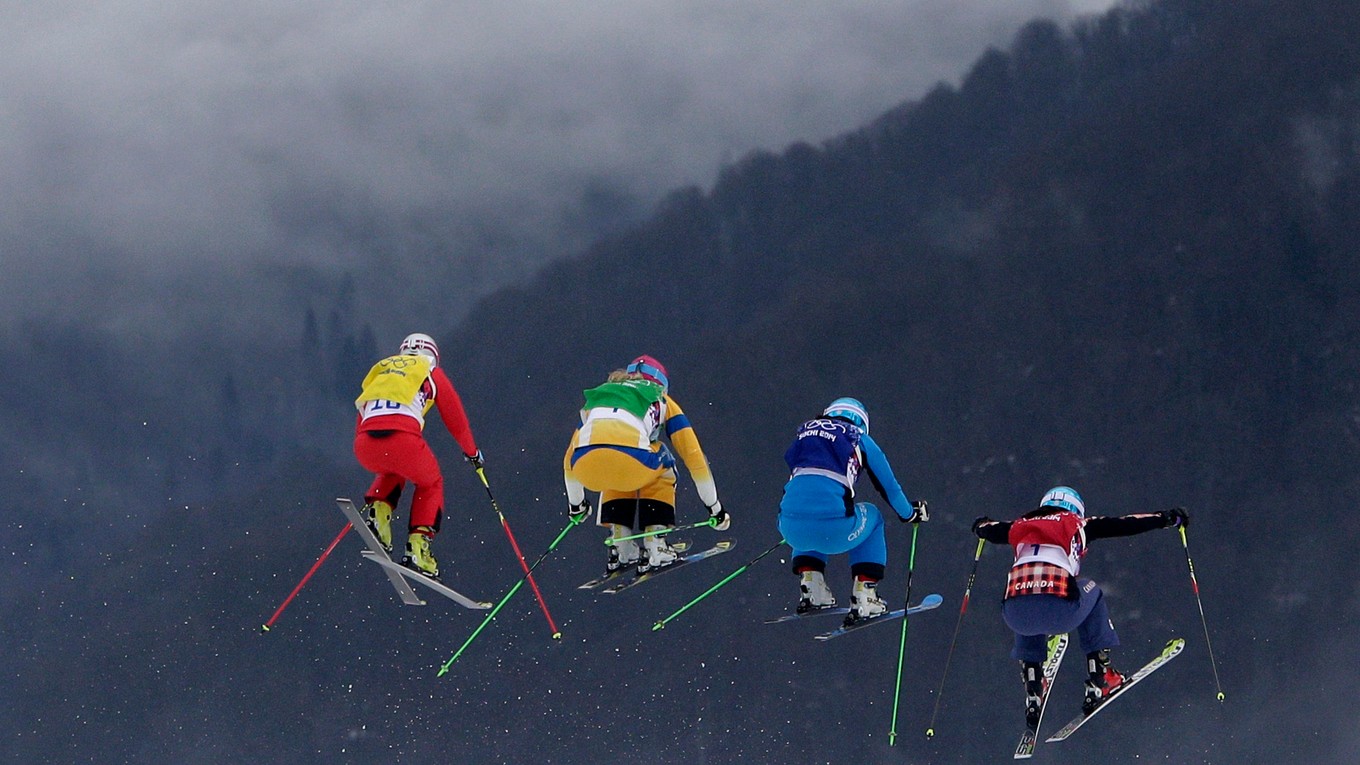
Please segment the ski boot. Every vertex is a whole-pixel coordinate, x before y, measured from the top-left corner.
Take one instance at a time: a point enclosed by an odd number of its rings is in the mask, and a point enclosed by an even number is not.
[[[845,626],[849,626],[861,620],[882,615],[888,610],[885,602],[877,596],[876,591],[877,582],[873,580],[863,579],[857,577],[854,582],[851,601],[851,608],[844,621]]]
[[[1026,695],[1026,724],[1031,729],[1037,729],[1040,723],[1044,697],[1048,682],[1043,673],[1043,663],[1022,662],[1022,674]]]
[[[645,548],[643,558],[638,565],[637,572],[641,574],[661,569],[674,564],[680,557],[680,553],[665,541],[664,535],[656,534],[643,538],[644,548]],[[653,532],[660,531],[670,527],[662,525],[648,525],[644,531]]]
[[[1085,682],[1084,698],[1082,708],[1084,713],[1089,714],[1122,686],[1127,681],[1127,676],[1110,666],[1108,650],[1101,650],[1087,655],[1088,678]]]
[[[640,550],[636,540],[630,539],[622,541],[616,541],[609,546],[608,560],[606,566],[606,574],[613,573],[637,565],[640,557]],[[631,534],[631,528],[617,524],[609,524],[611,528],[611,537],[616,540]]]
[[[410,530],[406,547],[406,554],[401,561],[402,565],[431,578],[438,579],[439,574],[437,562],[434,557],[430,547],[434,532],[432,528],[427,526],[418,526]]]
[[[375,500],[365,505],[363,509],[363,516],[367,526],[377,539],[379,543],[389,554],[392,550],[392,537],[390,525],[393,509],[392,505],[381,500]]]
[[[836,600],[825,581],[823,572],[814,570],[805,570],[800,572],[801,578],[800,589],[801,593],[796,612],[800,614],[807,613],[836,606]]]

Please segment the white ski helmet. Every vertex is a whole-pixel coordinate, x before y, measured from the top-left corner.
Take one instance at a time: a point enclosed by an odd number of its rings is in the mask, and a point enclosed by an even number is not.
[[[866,409],[862,403],[856,399],[847,397],[835,399],[824,411],[822,416],[831,417],[840,417],[848,420],[855,424],[865,433],[869,433],[869,420]]]
[[[439,351],[436,343],[430,336],[422,333],[412,333],[403,340],[400,346],[400,354],[405,355],[419,355],[428,357],[436,368],[439,364]]]
[[[1039,507],[1054,507],[1084,517],[1085,512],[1083,500],[1075,490],[1066,486],[1058,486],[1049,490],[1042,498]]]

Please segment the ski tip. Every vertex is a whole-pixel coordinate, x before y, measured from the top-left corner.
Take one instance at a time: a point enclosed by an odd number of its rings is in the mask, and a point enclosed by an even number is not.
[[[476,608],[479,610],[484,610],[491,609],[494,604],[490,602],[483,601],[476,604]]]
[[[943,601],[943,597],[939,594],[930,594],[923,599],[921,603],[922,606],[939,606]]]
[[[722,549],[728,549],[734,546],[734,541],[730,540],[722,540],[715,543],[715,547]]]

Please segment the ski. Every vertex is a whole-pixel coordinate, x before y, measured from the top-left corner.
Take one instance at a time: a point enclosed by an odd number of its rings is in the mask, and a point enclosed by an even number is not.
[[[371,552],[376,555],[391,562],[385,550],[362,517],[350,498],[336,498],[339,507],[369,549],[365,553]],[[410,605],[425,605],[426,603],[418,597],[406,579],[400,573],[384,568],[388,578],[403,603]]]
[[[1074,732],[1126,691],[1182,652],[1186,641],[1180,638],[1174,638],[1168,642],[1160,654],[1128,678],[1123,685],[1118,688],[1090,712],[1081,714],[1045,741],[1052,742],[1062,741],[1071,736]]]
[[[1048,643],[1048,651],[1046,659],[1042,666],[1043,688],[1040,702],[1039,715],[1033,727],[1027,726],[1014,753],[1014,759],[1027,759],[1032,757],[1037,741],[1038,733],[1054,679],[1064,656],[1069,641],[1068,634],[1050,636]]]
[[[863,628],[882,623],[893,622],[907,615],[934,609],[941,605],[944,600],[940,594],[929,594],[918,605],[905,609],[899,609],[877,616],[858,620],[848,626],[844,625],[838,629],[814,636],[815,640],[824,641],[840,637]]]
[[[849,613],[851,609],[847,607],[827,606],[822,607],[818,607],[799,613],[787,614],[775,617],[765,619],[764,624],[773,624],[812,618],[824,615],[845,615]]]
[[[728,552],[735,546],[735,542],[731,540],[720,540],[712,547],[705,550],[681,556],[673,563],[662,568],[648,571],[637,575],[630,579],[607,588],[602,591],[609,594],[616,594],[637,585],[690,564]]]
[[[458,604],[467,608],[475,610],[484,610],[489,609],[494,605],[489,602],[473,600],[449,587],[437,579],[421,573],[391,560],[387,555],[370,550],[362,551],[364,557],[378,564],[388,571],[422,584]]]
[[[579,585],[577,589],[594,589],[633,572],[636,568],[638,562],[635,562],[616,570],[607,572],[601,576]],[[688,549],[690,545],[689,541],[681,540],[673,543],[672,546],[675,550],[682,552]]]

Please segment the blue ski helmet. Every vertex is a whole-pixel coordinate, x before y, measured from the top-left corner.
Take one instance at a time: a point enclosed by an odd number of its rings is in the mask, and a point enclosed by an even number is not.
[[[853,398],[844,397],[834,400],[824,411],[822,416],[831,417],[840,417],[851,421],[867,434],[869,430],[869,420],[866,408],[861,402]]]
[[[1058,486],[1049,490],[1042,498],[1039,507],[1054,507],[1084,517],[1085,511],[1083,500],[1075,490],[1066,486]]]

